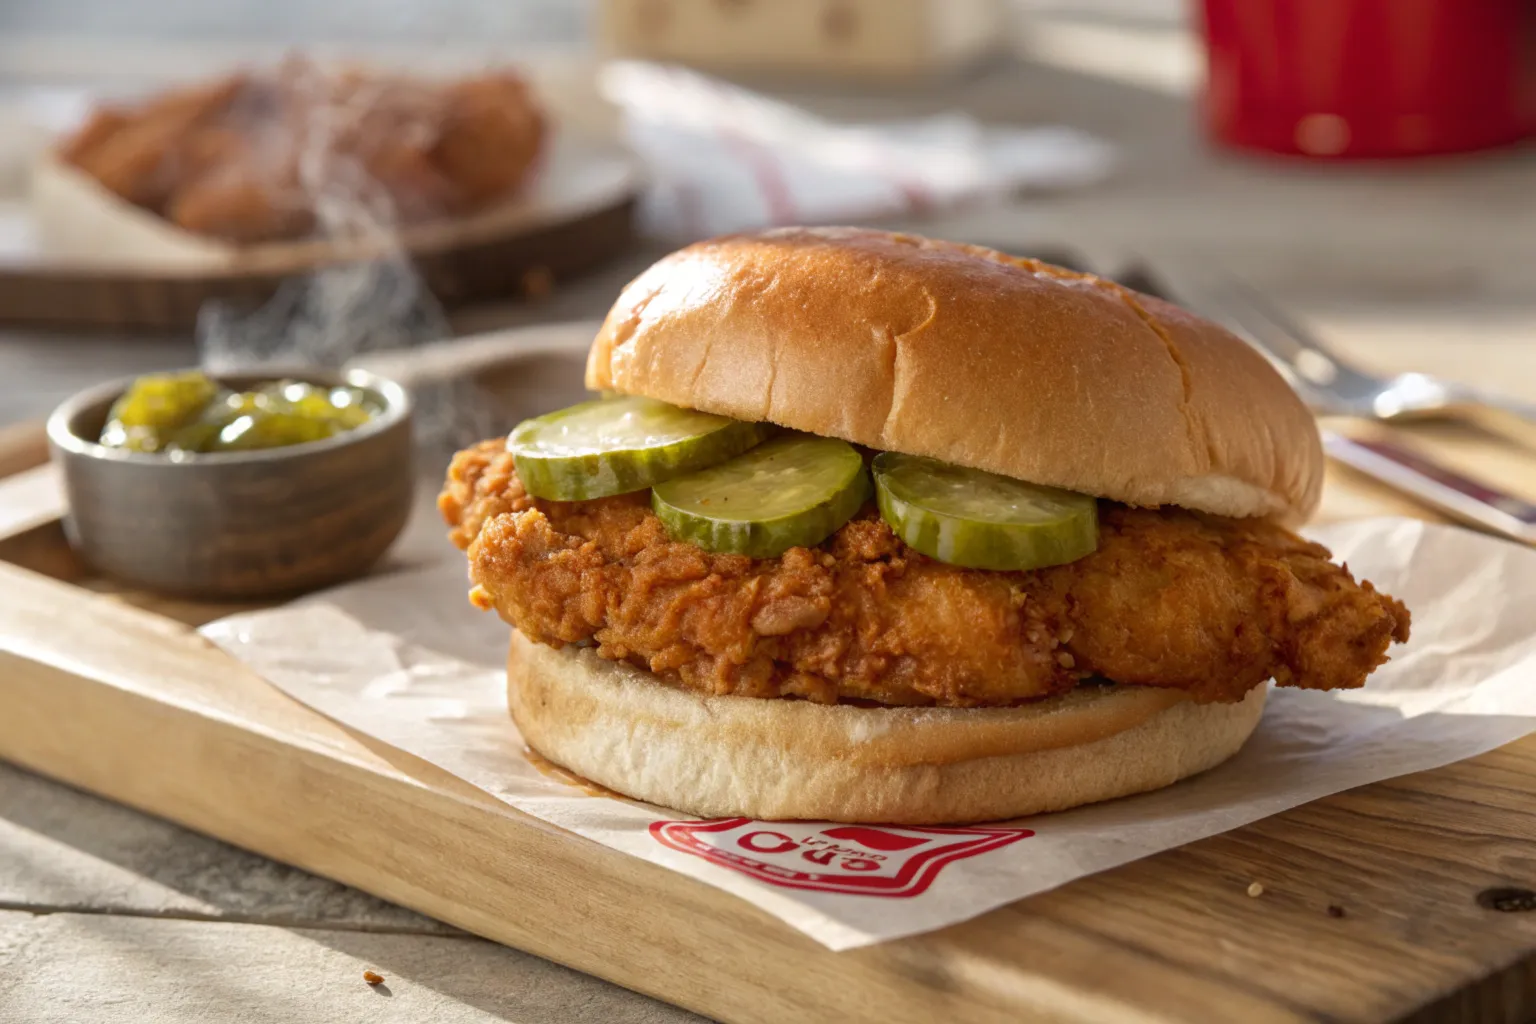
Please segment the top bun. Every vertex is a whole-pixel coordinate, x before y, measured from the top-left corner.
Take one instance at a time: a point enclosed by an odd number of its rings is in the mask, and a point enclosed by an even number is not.
[[[1245,342],[1207,320],[1100,278],[979,247],[871,230],[793,228],[699,242],[659,261],[624,289],[593,343],[587,366],[587,387],[643,396],[745,420],[769,422],[882,450],[901,451],[1140,506],[1173,505],[1222,515],[1300,521],[1316,508],[1322,484],[1323,458],[1315,420],[1284,380]]]

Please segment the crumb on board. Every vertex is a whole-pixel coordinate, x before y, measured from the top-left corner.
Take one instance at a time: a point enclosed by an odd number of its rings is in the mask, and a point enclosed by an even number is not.
[[[1331,904],[1327,906],[1327,913],[1329,917],[1338,919],[1346,917],[1346,911],[1341,905],[1335,904]]]
[[[363,978],[368,985],[375,986],[382,984],[385,980],[383,976],[371,970],[365,970],[363,973]]]
[[[1257,898],[1263,894],[1265,890],[1263,885],[1259,882],[1255,881],[1249,884],[1246,891],[1249,897]]]

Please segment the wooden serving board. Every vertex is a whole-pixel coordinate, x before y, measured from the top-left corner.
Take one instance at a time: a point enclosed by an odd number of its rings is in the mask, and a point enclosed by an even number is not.
[[[538,297],[559,282],[624,254],[634,244],[634,215],[640,188],[639,168],[616,145],[557,135],[537,176],[518,197],[466,218],[420,225],[366,240],[285,242],[238,248],[198,238],[112,196],[86,176],[40,156],[31,201],[0,207],[0,323],[82,328],[169,330],[191,328],[205,305],[215,300],[251,309],[270,298],[285,281],[327,268],[408,258],[433,296],[450,307],[476,301]]]
[[[1084,880],[939,932],[836,954],[727,894],[519,814],[437,768],[344,728],[296,703],[199,638],[190,627],[234,609],[126,593],[78,564],[63,541],[57,480],[48,468],[14,471],[37,458],[36,432],[14,431],[0,440],[0,465],[14,473],[0,483],[0,757],[507,943],[732,1024],[817,1020],[900,1022],[1043,1020],[1073,1022],[1520,1021],[1536,1015],[1536,757],[1536,736],[1459,764],[1358,789]],[[1536,490],[1536,461],[1478,436],[1444,428],[1416,439]],[[1326,516],[1414,512],[1412,506],[1342,471],[1329,479]],[[477,342],[478,374],[516,382],[489,343]]]

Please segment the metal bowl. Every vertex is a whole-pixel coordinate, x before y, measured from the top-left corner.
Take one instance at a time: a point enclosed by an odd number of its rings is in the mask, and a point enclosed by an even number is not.
[[[368,424],[323,440],[272,449],[210,454],[149,454],[104,447],[97,442],[111,406],[133,381],[125,379],[90,389],[62,403],[48,419],[47,432],[53,458],[62,468],[69,508],[64,528],[82,558],[102,573],[157,592],[207,598],[249,598],[292,593],[334,583],[361,574],[384,553],[402,529],[411,511],[413,492],[411,402],[406,390],[393,381],[362,371],[303,370],[213,376],[236,390],[284,377],[324,386],[346,384],[366,389],[383,408]]]

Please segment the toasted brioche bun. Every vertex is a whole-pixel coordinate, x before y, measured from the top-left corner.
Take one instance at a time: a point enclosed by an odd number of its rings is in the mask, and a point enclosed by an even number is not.
[[[1268,516],[1290,523],[1304,519],[1319,501],[1324,465],[1317,427],[1303,403],[1258,353],[1218,325],[1108,281],[978,247],[868,230],[795,228],[701,242],[664,258],[624,289],[592,346],[587,367],[587,387],[644,396],[746,420],[765,421],[878,449],[906,452],[1141,506],[1173,505],[1234,517]]]
[[[545,758],[617,793],[703,817],[729,816],[918,824],[962,823],[1022,817],[1160,788],[1219,764],[1237,752],[1261,718],[1268,687],[1257,687],[1238,703],[1194,703],[1176,689],[1088,685],[1062,696],[1017,707],[981,709],[866,707],[732,696],[710,696],[668,685],[640,668],[603,659],[587,648],[542,646],[513,631],[508,664],[509,709],[525,741]]]

